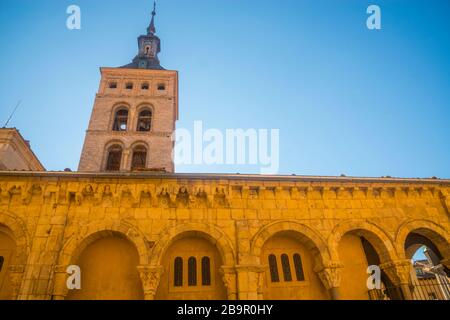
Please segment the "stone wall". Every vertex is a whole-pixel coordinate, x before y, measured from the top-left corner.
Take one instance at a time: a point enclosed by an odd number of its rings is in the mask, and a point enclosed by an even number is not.
[[[446,180],[283,177],[208,175],[104,174],[56,173],[29,174],[22,173],[0,173],[0,223],[12,231],[17,247],[16,256],[10,270],[14,288],[14,299],[63,299],[67,294],[65,283],[66,269],[86,246],[104,233],[113,232],[122,234],[136,246],[139,257],[140,270],[146,298],[151,300],[156,292],[162,271],[161,262],[165,251],[175,238],[179,239],[184,233],[194,232],[211,240],[219,251],[224,264],[221,268],[229,299],[262,299],[261,278],[267,267],[260,260],[262,247],[267,240],[280,232],[289,231],[298,234],[315,257],[315,270],[332,297],[336,297],[340,284],[340,271],[342,267],[338,252],[339,240],[350,231],[356,232],[369,240],[379,255],[381,266],[393,283],[404,288],[409,280],[404,244],[409,233],[414,231],[430,239],[440,251],[443,265],[449,266],[450,251],[449,218],[450,194],[450,181]]]

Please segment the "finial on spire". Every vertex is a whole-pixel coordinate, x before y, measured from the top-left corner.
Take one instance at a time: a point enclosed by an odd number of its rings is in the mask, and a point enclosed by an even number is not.
[[[156,33],[155,23],[154,22],[154,18],[156,14],[156,0],[155,0],[153,10],[151,14],[152,14],[152,17],[150,25],[148,29],[148,34],[150,34],[152,35]]]

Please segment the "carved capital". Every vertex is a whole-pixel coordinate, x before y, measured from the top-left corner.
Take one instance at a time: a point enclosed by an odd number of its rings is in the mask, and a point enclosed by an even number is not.
[[[335,262],[331,263],[330,263],[325,266],[321,266],[317,268],[313,269],[318,275],[323,284],[327,290],[328,290],[339,287],[341,282],[341,271],[343,267],[342,263]]]
[[[390,261],[380,265],[380,267],[387,275],[394,285],[398,286],[408,284],[410,283],[411,275],[411,271],[412,265],[410,260],[406,259],[407,260],[400,260]]]
[[[153,300],[156,294],[159,283],[164,270],[162,266],[138,266],[138,270],[140,275],[144,290],[145,300]]]
[[[236,300],[237,295],[237,291],[236,280],[237,280],[236,271],[234,267],[222,266],[220,269],[220,273],[222,277],[223,282],[227,290],[229,300]]]

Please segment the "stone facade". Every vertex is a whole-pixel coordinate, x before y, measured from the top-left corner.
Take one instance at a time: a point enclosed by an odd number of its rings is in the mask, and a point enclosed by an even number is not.
[[[13,128],[0,128],[0,170],[39,171],[44,171],[45,169],[31,149],[29,142],[24,139],[17,129]]]
[[[448,272],[450,267],[450,180],[371,178],[188,174],[174,174],[172,136],[178,116],[178,72],[164,70],[159,63],[160,40],[155,35],[155,8],[147,34],[138,38],[139,51],[132,63],[122,68],[101,68],[102,75],[80,161],[79,172],[37,172],[43,169],[29,151],[18,161],[18,153],[10,152],[14,146],[25,146],[20,139],[1,147],[0,168],[10,171],[0,171],[0,299],[184,299],[369,299],[367,266],[378,266],[384,286],[393,290],[390,299],[411,299],[411,253],[421,245],[428,245],[435,253],[438,264]],[[147,110],[151,116],[151,130],[139,130],[142,110]],[[81,287],[71,287],[71,269],[80,270]],[[136,153],[141,163],[140,172],[132,172]],[[26,168],[36,172],[16,172],[11,170]],[[23,163],[22,167],[12,167],[11,163]]]
[[[175,241],[201,239],[216,247],[221,265],[215,265],[229,299],[263,299],[271,294],[268,288],[268,264],[260,258],[266,242],[277,235],[290,237],[302,245],[311,255],[310,263],[321,290],[320,297],[336,300],[349,283],[343,283],[341,277],[349,266],[341,260],[338,248],[342,238],[348,234],[360,235],[370,242],[379,256],[380,265],[391,282],[402,290],[404,298],[408,298],[410,263],[405,252],[405,242],[410,233],[420,234],[434,243],[439,250],[442,263],[448,267],[450,255],[449,213],[450,197],[450,180],[382,179],[241,176],[227,175],[149,174],[14,173],[1,172],[0,177],[0,225],[7,229],[16,246],[14,257],[8,267],[12,299],[64,299],[68,295],[66,270],[68,265],[76,264],[83,251],[99,239],[117,237],[128,240],[136,248],[143,298],[150,299],[158,298],[158,290],[167,285],[159,282],[170,272],[170,266],[163,264],[164,256]],[[201,299],[203,293],[194,296]]]

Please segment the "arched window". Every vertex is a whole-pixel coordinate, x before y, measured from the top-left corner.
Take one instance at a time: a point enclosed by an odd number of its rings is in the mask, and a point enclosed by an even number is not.
[[[117,83],[115,82],[110,82],[109,84],[109,88],[112,89],[116,89],[117,87]]]
[[[122,147],[119,145],[112,145],[108,150],[107,160],[106,167],[106,171],[120,171],[122,155]]]
[[[152,112],[149,110],[144,110],[139,113],[137,128],[137,131],[142,132],[149,132],[151,129],[152,116]]]
[[[3,267],[4,261],[4,257],[2,256],[0,256],[0,272],[1,272]]]
[[[149,83],[143,83],[141,87],[142,90],[149,90]]]
[[[294,254],[293,258],[296,275],[297,281],[303,281],[305,280],[302,263],[301,256],[298,254]]]
[[[205,286],[210,286],[211,284],[211,277],[210,262],[210,258],[205,256],[205,257],[202,258],[202,285]]]
[[[188,261],[188,285],[191,286],[196,286],[197,284],[197,262],[195,257],[190,257]]]
[[[133,171],[146,168],[147,153],[147,149],[143,146],[139,146],[133,149],[131,169]]]
[[[124,109],[117,110],[114,118],[113,131],[125,131],[127,130],[128,116],[128,110]]]
[[[182,287],[183,285],[183,260],[181,257],[177,257],[174,261],[174,286],[177,287]]]
[[[276,256],[272,254],[268,257],[270,273],[272,282],[279,282],[279,276],[277,263]]]
[[[281,258],[282,267],[283,271],[284,281],[288,282],[292,281],[292,278],[290,266],[288,255],[282,253]]]

